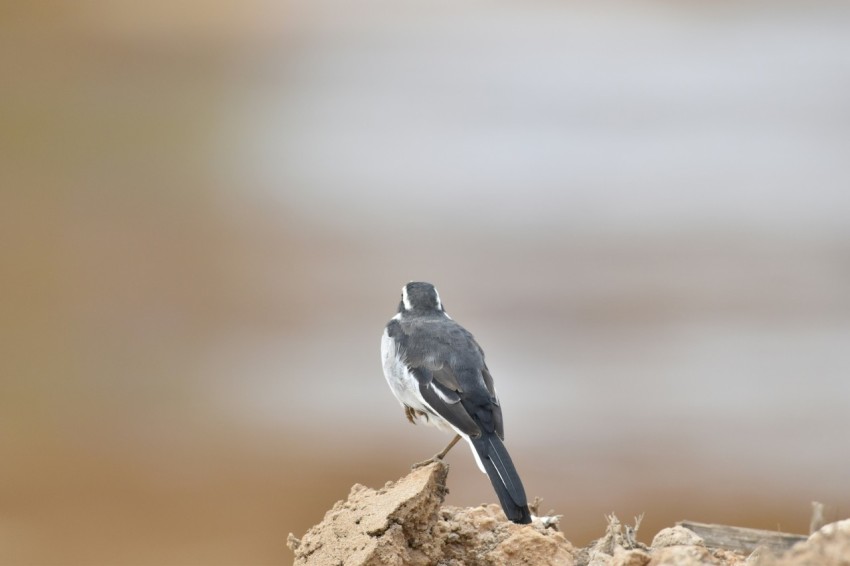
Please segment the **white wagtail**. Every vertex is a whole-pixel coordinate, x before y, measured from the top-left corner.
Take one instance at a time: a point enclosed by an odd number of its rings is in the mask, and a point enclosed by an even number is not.
[[[531,523],[531,518],[523,485],[503,443],[504,433],[501,407],[481,348],[470,333],[445,313],[438,292],[431,283],[411,282],[404,286],[397,314],[389,321],[383,334],[381,348],[384,374],[392,391],[403,407],[406,416],[412,424],[423,421],[454,434],[454,438],[444,450],[424,463],[443,458],[461,437],[469,443],[479,468],[488,475],[507,517],[515,523]]]

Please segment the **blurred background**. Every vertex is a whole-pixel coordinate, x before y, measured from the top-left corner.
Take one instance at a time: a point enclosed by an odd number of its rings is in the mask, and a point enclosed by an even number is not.
[[[848,432],[850,408],[850,5],[843,2],[527,2],[331,0],[145,2],[86,0],[73,3],[37,2],[5,7],[0,36],[0,321],[0,564],[289,564],[286,534],[301,535],[356,483],[379,487],[446,444],[439,431],[409,426],[383,379],[379,358],[379,338],[407,280],[435,282],[449,312],[482,342],[502,398],[509,447],[530,494],[563,515],[562,530],[578,546],[603,533],[605,512],[626,519],[645,511],[642,541],[680,518],[807,533],[811,500],[825,502],[827,520],[850,515]],[[450,453],[449,504],[474,505],[496,499],[464,446]]]

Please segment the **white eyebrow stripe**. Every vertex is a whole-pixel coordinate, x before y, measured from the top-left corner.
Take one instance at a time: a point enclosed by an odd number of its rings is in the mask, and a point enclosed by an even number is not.
[[[402,297],[405,310],[411,310],[412,306],[408,295],[407,285],[405,285],[402,290]]]
[[[440,297],[436,287],[434,287],[434,289],[436,300],[438,310],[442,311],[443,309]]]

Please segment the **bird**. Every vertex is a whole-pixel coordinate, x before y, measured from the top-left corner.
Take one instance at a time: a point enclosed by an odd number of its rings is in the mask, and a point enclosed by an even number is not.
[[[402,406],[406,417],[412,424],[425,423],[455,435],[446,449],[414,467],[441,460],[461,438],[469,444],[479,469],[489,477],[505,514],[513,523],[528,524],[532,519],[523,485],[504,443],[504,428],[501,405],[483,351],[471,333],[451,318],[446,312],[436,287],[428,282],[410,282],[403,286],[397,313],[389,321],[382,335],[381,352],[383,371],[392,392]]]

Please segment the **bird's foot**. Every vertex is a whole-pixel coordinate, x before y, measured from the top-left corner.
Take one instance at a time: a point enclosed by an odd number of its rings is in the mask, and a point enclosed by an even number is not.
[[[461,439],[461,435],[456,435],[450,442],[443,450],[432,457],[424,461],[415,464],[410,468],[414,470],[424,466],[434,463],[438,461],[442,463],[444,458],[455,444]]]
[[[411,466],[411,470],[415,470],[419,468],[427,466],[433,463],[438,462],[443,463],[443,457],[439,454],[423,461],[416,463]]]

